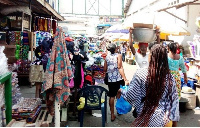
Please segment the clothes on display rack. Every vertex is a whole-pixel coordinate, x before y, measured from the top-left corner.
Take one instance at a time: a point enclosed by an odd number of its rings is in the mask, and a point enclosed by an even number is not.
[[[56,32],[57,22],[54,20],[52,20],[52,24],[53,34],[57,33]]]
[[[33,30],[36,31],[47,31],[45,32],[50,31],[50,28],[49,28],[51,21],[50,23],[50,19],[46,18],[36,17],[34,17],[33,26]]]
[[[53,32],[54,35],[56,33],[57,21],[56,20],[52,20],[52,24],[51,23],[51,19],[39,17],[34,17],[33,24],[33,30],[36,31],[41,31],[50,32],[51,27],[52,25]]]
[[[45,79],[43,83],[41,92],[45,98],[46,99],[46,103],[49,111],[53,116],[54,113],[54,101],[56,100],[60,102],[61,104],[65,102],[68,98],[70,94],[69,81],[73,76],[72,71],[71,65],[67,54],[66,53],[67,49],[65,44],[64,35],[61,27],[58,27],[56,30],[56,34],[54,39],[54,43],[50,56],[48,60],[47,66],[45,74]]]
[[[36,48],[35,53],[37,60],[32,63],[32,65],[43,65],[44,72],[45,70],[46,72],[46,67],[48,60],[50,52],[52,48],[53,43],[53,39],[49,39],[45,38],[40,45]],[[38,61],[40,62],[42,63],[38,63]]]
[[[36,33],[36,47],[40,45],[41,45],[41,44],[44,40],[48,40],[51,39],[52,35],[52,34],[48,32],[38,31]]]

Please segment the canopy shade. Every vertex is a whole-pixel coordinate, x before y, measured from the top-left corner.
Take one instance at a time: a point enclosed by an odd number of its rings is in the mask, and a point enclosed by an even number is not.
[[[189,31],[188,31],[182,27],[177,25],[172,25],[168,24],[170,25],[162,25],[160,28],[160,38],[163,39],[167,40],[169,35],[176,36],[190,36],[191,35]]]

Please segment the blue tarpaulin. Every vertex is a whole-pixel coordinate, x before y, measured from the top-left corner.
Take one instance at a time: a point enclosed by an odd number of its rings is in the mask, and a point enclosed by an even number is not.
[[[112,25],[108,24],[98,24],[97,27],[103,27],[107,26],[110,27]]]

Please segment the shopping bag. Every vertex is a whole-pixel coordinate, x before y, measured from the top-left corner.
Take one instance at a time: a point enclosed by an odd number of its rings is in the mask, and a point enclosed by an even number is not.
[[[43,65],[31,65],[29,73],[29,81],[32,82],[43,82],[44,80],[44,74]]]
[[[118,100],[117,98],[116,106],[115,106],[118,113],[121,114],[126,114],[131,111],[132,107],[132,105],[128,102],[121,96]],[[121,86],[120,84],[120,88],[125,89],[127,90],[128,88],[128,86]]]
[[[107,86],[108,84],[108,74],[107,72],[104,79],[104,82]]]

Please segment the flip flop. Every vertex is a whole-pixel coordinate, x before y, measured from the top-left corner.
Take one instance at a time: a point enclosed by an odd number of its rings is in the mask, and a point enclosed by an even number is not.
[[[116,119],[116,115],[113,120],[112,118],[111,121],[112,122]]]

